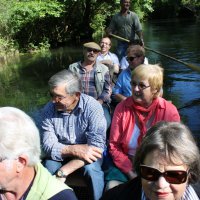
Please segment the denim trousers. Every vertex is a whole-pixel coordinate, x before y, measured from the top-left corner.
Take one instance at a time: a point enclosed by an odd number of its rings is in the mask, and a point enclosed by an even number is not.
[[[120,61],[121,61],[121,60],[125,55],[126,57],[126,51],[128,47],[128,43],[127,42],[119,41],[118,40],[117,46],[116,53]]]
[[[110,128],[111,122],[111,118],[110,109],[108,105],[104,104],[101,106],[103,107],[104,115],[106,119],[107,125],[107,129],[105,130],[108,130],[109,126]]]
[[[86,179],[90,188],[91,193],[92,191],[93,200],[98,200],[101,198],[104,188],[104,174],[101,167],[103,159],[98,159],[97,161],[92,163],[93,164],[88,164],[81,168],[81,172]],[[44,162],[44,166],[48,169],[51,174],[55,174],[58,169],[62,167],[66,162],[61,162],[48,159],[47,158]]]

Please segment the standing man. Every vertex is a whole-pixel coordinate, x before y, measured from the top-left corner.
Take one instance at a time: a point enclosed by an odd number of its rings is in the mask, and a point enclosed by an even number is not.
[[[130,82],[131,80],[131,74],[134,69],[139,65],[144,63],[145,55],[145,50],[142,46],[138,45],[130,45],[127,50],[127,59],[129,64],[128,68],[122,71],[119,76],[116,83],[115,87],[113,88],[113,92],[114,100],[118,102],[120,102],[128,97],[132,95],[132,91]]]
[[[65,184],[58,180],[49,173],[47,169],[44,168],[40,162],[41,151],[40,146],[40,139],[39,132],[31,118],[26,114],[22,111],[16,108],[10,107],[1,107],[0,110],[0,200],[60,200],[77,200],[75,195],[71,188],[70,188]]]
[[[49,81],[50,93],[52,100],[52,102],[47,103],[42,112],[42,122],[41,126],[42,134],[42,147],[47,157],[43,165],[53,174],[54,174],[64,182],[68,175],[78,169],[80,169],[83,175],[86,179],[91,190],[94,200],[99,200],[102,194],[104,186],[104,174],[101,168],[102,160],[102,154],[105,148],[106,130],[106,121],[103,112],[102,106],[93,98],[85,94],[81,94],[82,88],[81,82],[77,75],[68,70],[62,70],[51,77]]]
[[[94,42],[88,42],[83,45],[83,50],[84,60],[71,64],[69,67],[70,70],[75,73],[80,77],[82,83],[83,89],[83,93],[93,97],[102,105],[106,119],[107,123],[107,128],[110,126],[111,122],[110,110],[109,105],[111,100],[110,97],[112,92],[111,85],[111,81],[108,67],[103,64],[96,62],[97,57],[100,51],[101,51],[101,47],[97,44]]]
[[[130,8],[130,4],[131,0],[120,0],[121,9],[119,13],[115,14],[112,19],[108,28],[107,27],[107,32],[108,34],[112,33],[117,35],[123,38],[130,40],[131,42],[135,40],[133,39],[136,39],[136,36],[140,39],[144,47],[142,28],[142,27],[139,19],[136,13],[133,12],[129,10]],[[120,61],[124,55],[125,57],[127,46],[128,48],[128,43],[123,41],[118,41],[117,50],[117,54]]]

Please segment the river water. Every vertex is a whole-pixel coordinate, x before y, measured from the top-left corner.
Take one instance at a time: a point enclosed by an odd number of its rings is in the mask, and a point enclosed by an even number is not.
[[[0,102],[0,106],[16,106],[30,113],[35,117],[35,110],[41,107],[49,100],[47,82],[50,76],[62,69],[67,67],[71,63],[81,59],[82,55],[82,46],[74,46],[62,48],[41,54],[33,55],[25,55],[20,57],[16,60],[10,62],[9,66],[4,65],[0,67],[0,91],[1,95]],[[184,65],[159,55],[150,51],[145,51],[150,63],[160,63],[165,70],[164,85],[164,98],[172,101],[179,110],[183,122],[189,126],[193,133],[198,139],[200,142],[200,89],[200,72],[191,69]],[[200,44],[199,40],[200,30],[200,22],[183,20],[181,21],[174,20],[172,21],[159,21],[147,22],[143,23],[145,46],[176,58],[185,62],[195,64],[200,70]]]

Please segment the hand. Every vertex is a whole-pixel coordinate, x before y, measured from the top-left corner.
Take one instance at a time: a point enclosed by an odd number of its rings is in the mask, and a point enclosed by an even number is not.
[[[111,60],[102,60],[101,63],[107,66],[108,64],[108,67],[114,64],[113,63]]]
[[[96,161],[100,158],[102,157],[102,152],[100,148],[94,146],[90,146],[86,144],[81,144],[83,145],[70,145],[70,147],[71,151],[70,149],[72,155],[81,159],[82,159],[88,163],[92,163]]]
[[[102,99],[98,99],[97,101],[102,105],[104,103]]]

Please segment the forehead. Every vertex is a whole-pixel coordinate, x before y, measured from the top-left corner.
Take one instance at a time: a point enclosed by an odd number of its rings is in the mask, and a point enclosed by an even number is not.
[[[110,39],[108,38],[104,38],[100,41],[102,42],[111,44],[110,43]]]
[[[174,155],[170,155],[170,158],[168,155],[168,157],[163,153],[158,150],[154,150],[154,151],[149,152],[145,157],[143,164],[150,166],[152,166],[158,168],[161,166],[180,166],[185,164],[180,160],[180,158],[178,156]]]
[[[130,0],[121,0],[121,3],[130,3]]]

